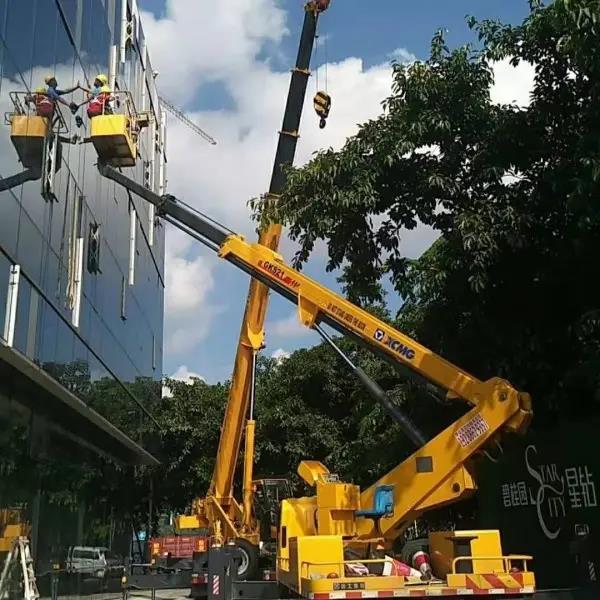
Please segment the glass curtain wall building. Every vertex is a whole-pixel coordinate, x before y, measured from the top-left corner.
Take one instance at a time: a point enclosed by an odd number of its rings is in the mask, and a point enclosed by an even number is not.
[[[0,555],[9,538],[8,523],[22,523],[29,533],[39,560],[72,544],[111,546],[117,529],[107,492],[103,508],[91,505],[101,494],[89,493],[99,472],[110,488],[109,466],[115,458],[121,464],[156,464],[156,460],[145,447],[143,433],[152,430],[152,409],[161,396],[164,277],[164,231],[150,206],[99,175],[95,148],[89,141],[90,123],[85,104],[73,115],[69,103],[80,104],[89,97],[81,88],[61,96],[65,103],[57,103],[51,127],[53,144],[42,138],[39,145],[19,146],[10,129],[15,114],[37,114],[37,92],[48,92],[47,81],[53,76],[63,91],[79,85],[90,90],[98,74],[104,74],[112,91],[128,92],[137,112],[148,114],[148,126],[139,131],[137,164],[123,169],[129,176],[162,194],[165,184],[165,124],[154,83],[154,76],[135,0],[0,0],[0,104],[3,120],[0,126],[0,383]],[[84,497],[82,480],[86,480],[88,499]],[[77,469],[84,461],[94,468]],[[91,532],[88,523],[101,523]],[[113,111],[125,110],[117,101]]]

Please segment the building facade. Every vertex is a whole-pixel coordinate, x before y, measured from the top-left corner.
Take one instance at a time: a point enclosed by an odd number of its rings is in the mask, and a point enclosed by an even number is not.
[[[54,148],[43,142],[30,180],[19,180],[27,169],[11,134],[11,116],[37,110],[31,95],[53,75],[62,91],[78,85],[90,89],[97,74],[106,74],[111,89],[116,92],[115,113],[130,107],[149,116],[149,124],[139,132],[138,154],[135,166],[123,168],[127,175],[162,194],[165,184],[165,123],[154,83],[154,76],[135,0],[0,0],[0,106],[5,117],[0,125],[0,243],[0,499],[0,546],[2,538],[2,510],[20,505],[35,528],[40,529],[48,486],[37,466],[102,456],[108,461],[115,458],[123,464],[151,464],[157,461],[145,447],[140,432],[148,430],[154,404],[161,398],[164,274],[164,230],[150,206],[104,178],[96,170],[97,154],[89,140],[90,126],[85,104],[73,115],[68,103],[80,104],[88,98],[82,88],[61,96],[67,104],[57,104],[53,128]],[[60,495],[60,482],[53,480],[53,494]]]

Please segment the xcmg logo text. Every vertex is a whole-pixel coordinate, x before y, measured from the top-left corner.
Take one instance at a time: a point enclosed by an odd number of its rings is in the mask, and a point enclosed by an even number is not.
[[[382,329],[376,329],[376,330],[373,336],[375,340],[391,348],[394,352],[411,361],[415,356],[415,351],[411,348],[405,345],[399,341],[389,336]]]

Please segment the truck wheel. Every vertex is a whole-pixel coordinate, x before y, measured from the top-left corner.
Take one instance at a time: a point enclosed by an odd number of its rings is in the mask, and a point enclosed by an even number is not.
[[[236,546],[241,555],[241,561],[238,567],[237,577],[241,580],[251,580],[257,577],[259,561],[259,548],[246,540],[241,538],[236,540]]]

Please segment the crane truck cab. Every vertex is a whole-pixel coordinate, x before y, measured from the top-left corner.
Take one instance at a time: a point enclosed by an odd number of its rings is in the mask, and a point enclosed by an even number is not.
[[[233,541],[236,548],[236,575],[241,580],[252,579],[258,575],[261,564],[273,563],[277,549],[276,545],[279,527],[281,502],[293,496],[289,480],[281,478],[265,478],[252,481],[253,509],[251,526],[245,529],[241,521],[242,515],[241,507],[236,503],[232,506],[238,519],[228,523],[226,513],[221,513],[220,518],[211,515],[211,521],[219,524],[219,531],[235,530],[239,532],[238,536],[233,538],[220,534],[216,537],[223,537],[220,543]],[[177,532],[198,531],[208,532],[207,523],[198,530],[198,524],[202,525],[198,518],[198,513],[204,513],[211,506],[199,505],[197,500],[190,515],[179,515],[175,518]],[[209,549],[194,553],[195,570],[200,571],[207,566]]]

